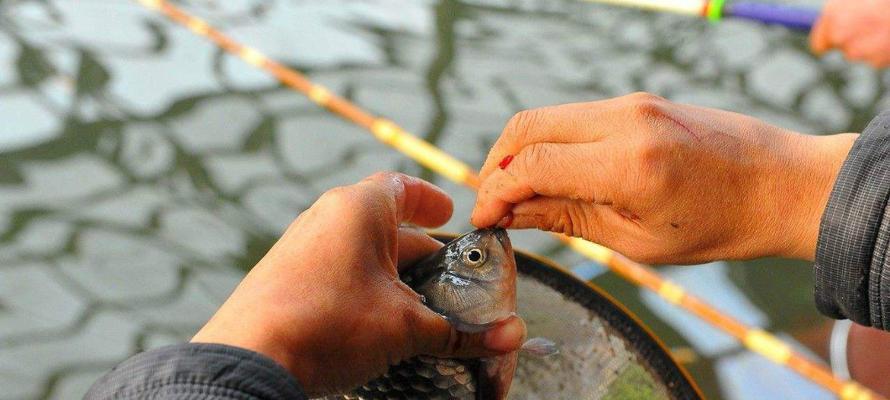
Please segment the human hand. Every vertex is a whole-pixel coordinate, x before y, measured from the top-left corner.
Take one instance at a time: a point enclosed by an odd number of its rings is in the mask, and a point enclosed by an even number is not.
[[[633,259],[650,263],[694,263],[718,259],[744,259],[770,255],[813,259],[820,218],[841,165],[856,135],[819,137],[797,134],[736,113],[673,103],[652,95],[640,93],[603,101],[555,106],[521,112],[511,119],[491,151],[480,174],[481,185],[471,221],[477,226],[508,225],[513,228],[536,228],[578,236],[608,246]]]
[[[815,53],[820,54],[834,48],[840,49],[849,60],[862,61],[878,68],[890,65],[890,0],[829,0],[823,9],[822,15],[814,27],[810,35],[811,47]]]
[[[380,173],[354,185],[329,190],[314,205],[299,216],[267,254],[249,273],[213,317],[193,338],[191,342],[220,343],[249,349],[270,357],[293,373],[310,396],[336,393],[354,388],[384,373],[389,366],[419,354],[473,357],[486,356],[510,352],[520,347],[525,331],[523,322],[515,317],[483,333],[471,334],[455,331],[446,320],[423,305],[417,294],[399,280],[398,269],[411,265],[442,246],[417,228],[399,226],[405,222],[430,227],[440,226],[450,218],[452,207],[451,199],[438,188],[422,180],[400,174]]]

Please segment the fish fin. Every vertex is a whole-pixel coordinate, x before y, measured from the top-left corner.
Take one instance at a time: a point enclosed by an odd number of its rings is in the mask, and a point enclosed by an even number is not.
[[[548,339],[540,337],[536,337],[528,340],[522,345],[521,350],[523,353],[539,357],[545,357],[558,354],[559,350],[556,343]]]

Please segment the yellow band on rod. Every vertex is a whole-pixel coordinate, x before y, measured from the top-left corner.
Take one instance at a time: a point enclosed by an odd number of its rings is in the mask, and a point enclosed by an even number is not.
[[[850,382],[844,385],[839,397],[843,400],[871,400],[872,397],[867,389],[858,384]]]
[[[443,152],[436,147],[425,141],[407,133],[390,121],[382,118],[375,121],[371,128],[372,132],[379,140],[392,146],[410,157],[425,167],[440,174],[448,179],[460,184],[465,184],[473,172],[466,164]]]
[[[609,266],[610,263],[614,255],[613,251],[603,246],[578,238],[569,238],[568,246],[579,253],[605,266]]]
[[[666,300],[674,304],[679,304],[682,300],[685,295],[685,292],[683,288],[672,282],[668,281],[664,281],[661,286],[658,290],[658,293]]]
[[[161,4],[161,0],[137,0],[139,3],[145,6],[153,9],[157,9],[160,8]]]
[[[186,23],[187,28],[200,35],[204,35],[208,33],[210,28],[208,24],[204,21],[198,18],[194,17],[188,20],[187,25]]]
[[[317,104],[323,106],[327,104],[331,97],[330,91],[324,87],[319,85],[313,85],[308,95],[311,100]]]
[[[744,339],[744,344],[750,349],[779,364],[785,364],[791,356],[792,352],[791,348],[785,343],[765,331],[759,330],[750,330]]]
[[[241,58],[246,62],[254,66],[259,67],[263,67],[265,64],[267,59],[266,56],[257,50],[249,47],[242,47],[240,53]]]

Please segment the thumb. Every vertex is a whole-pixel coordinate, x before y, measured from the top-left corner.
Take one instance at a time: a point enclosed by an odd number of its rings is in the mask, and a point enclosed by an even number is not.
[[[810,37],[810,46],[813,52],[817,55],[821,55],[830,49],[832,45],[830,38],[828,18],[824,16],[818,20],[811,32]]]
[[[420,304],[420,323],[413,325],[413,331],[411,335],[414,340],[414,353],[419,354],[427,354],[442,357],[471,358],[492,356],[516,351],[521,347],[526,335],[526,328],[522,319],[516,316],[512,316],[505,320],[484,331],[472,333],[457,330],[444,318]]]

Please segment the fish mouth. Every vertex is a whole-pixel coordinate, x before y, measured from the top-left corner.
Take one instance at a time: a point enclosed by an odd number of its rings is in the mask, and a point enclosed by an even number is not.
[[[490,228],[486,230],[488,230],[490,235],[494,236],[495,238],[504,250],[504,252],[508,254],[512,257],[513,255],[513,245],[510,241],[510,236],[507,235],[507,230],[502,228]]]
[[[504,249],[508,251],[512,251],[512,245],[506,230],[502,228],[491,228],[490,230],[495,237],[499,242]]]

